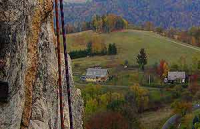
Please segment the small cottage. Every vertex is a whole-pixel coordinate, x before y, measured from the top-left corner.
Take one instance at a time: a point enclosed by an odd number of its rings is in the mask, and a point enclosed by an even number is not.
[[[168,72],[168,76],[167,81],[170,83],[175,83],[173,82],[180,83],[185,83],[186,79],[186,73],[185,72],[181,72],[177,71],[175,72]]]
[[[95,68],[88,68],[86,73],[85,80],[85,81],[90,82],[104,82],[108,80],[109,78],[109,74],[107,69]]]

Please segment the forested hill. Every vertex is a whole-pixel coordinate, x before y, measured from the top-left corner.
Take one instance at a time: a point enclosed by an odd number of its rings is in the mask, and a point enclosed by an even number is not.
[[[86,2],[71,3],[65,4],[66,19],[64,19],[68,22],[69,22],[73,23],[81,21],[87,21],[91,20],[92,16],[95,14],[101,15],[111,13],[119,15],[123,17],[131,23],[136,24],[141,24],[147,21],[151,21],[157,26],[161,26],[165,28],[169,28],[172,27],[186,29],[191,27],[192,26],[200,26],[200,0],[94,0],[91,2],[84,0],[76,0],[79,1],[84,1]],[[65,1],[69,1],[71,0],[67,0]]]

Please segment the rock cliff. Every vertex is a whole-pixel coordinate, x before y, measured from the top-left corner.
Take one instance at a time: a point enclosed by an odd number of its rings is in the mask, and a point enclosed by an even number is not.
[[[9,95],[7,103],[0,103],[0,129],[60,129],[59,109],[58,104],[59,106],[58,87],[57,81],[58,79],[56,44],[53,26],[53,0],[0,0],[0,60],[5,63],[0,69],[0,81],[4,81],[9,83]],[[80,90],[76,89],[73,84],[72,74],[71,79],[72,90],[74,129],[82,129],[82,123],[83,101],[81,98],[81,94]],[[63,71],[63,87],[64,91],[65,123],[66,129],[69,129],[69,122],[67,100],[67,93],[64,76],[64,68]],[[70,69],[70,73],[72,73],[71,68]]]

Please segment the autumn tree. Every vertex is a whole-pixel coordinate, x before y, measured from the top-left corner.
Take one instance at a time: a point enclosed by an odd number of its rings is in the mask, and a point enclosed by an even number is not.
[[[118,16],[117,18],[116,16],[115,29],[115,30],[119,30],[127,28],[128,22],[122,18]]]
[[[135,84],[135,85],[130,87],[130,93],[134,95],[134,96],[133,98],[136,103],[137,107],[138,107],[138,111],[141,112],[148,107],[149,100],[148,91],[148,90],[141,87],[140,86],[139,84]]]
[[[137,57],[137,62],[139,65],[142,71],[143,70],[144,72],[144,68],[147,63],[147,56],[144,48],[143,47],[140,51],[140,52]]]
[[[190,79],[189,89],[194,95],[200,88],[198,84],[198,75],[197,74],[193,74],[190,78]]]
[[[103,54],[103,55],[107,53],[107,48],[103,39],[99,36],[95,35],[96,36],[93,36],[91,41],[92,45],[92,53],[96,55],[99,54]]]
[[[192,44],[198,46],[199,46],[200,40],[200,28],[198,27],[191,27],[191,28],[188,33],[190,33],[188,34],[192,37],[191,40]]]
[[[115,30],[119,30],[127,28],[128,24],[128,22],[126,20],[119,16],[113,14],[110,14],[106,15],[101,16],[103,17],[96,15],[94,16],[91,24],[94,31],[99,32],[97,33],[102,32],[107,33],[111,32]]]
[[[93,27],[96,32],[101,32],[102,30],[103,22],[102,18],[98,15],[94,15],[93,18],[92,23]]]
[[[186,115],[186,113],[192,110],[192,104],[189,102],[188,102],[174,101],[176,102],[172,103],[171,107],[173,108],[174,113],[182,115],[182,116]]]
[[[157,72],[160,77],[162,80],[166,77],[167,77],[169,71],[169,67],[167,62],[165,60],[161,60],[159,65],[158,68]]]
[[[137,109],[136,105],[132,104],[134,103],[129,103],[132,102],[127,99],[132,99],[132,97],[128,96],[130,97],[127,97],[128,95],[127,93],[126,97],[126,99],[127,103],[122,105],[120,109],[120,113],[125,117],[127,122],[128,122],[128,128],[126,129],[136,129],[140,128],[140,123],[138,119]]]
[[[166,77],[168,76],[169,68],[168,63],[166,61],[163,66],[163,75],[161,76]]]
[[[86,102],[85,107],[85,114],[90,115],[91,115],[98,110],[96,109],[99,109],[98,104],[98,102],[96,98],[92,99],[92,98]]]
[[[154,24],[152,22],[148,21],[146,22],[145,22],[143,26],[144,26],[144,30],[151,31],[155,30],[154,29]]]

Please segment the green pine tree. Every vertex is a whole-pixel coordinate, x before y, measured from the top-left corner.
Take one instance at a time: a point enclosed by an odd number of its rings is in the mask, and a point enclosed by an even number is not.
[[[117,53],[117,48],[115,44],[115,42],[112,47],[113,47],[113,55],[116,55]]]
[[[88,55],[92,55],[92,43],[90,41],[87,45],[87,51]]]
[[[147,56],[144,48],[143,47],[140,51],[140,52],[137,57],[137,62],[139,65],[142,71],[143,70],[144,72],[144,68],[147,63]]]

